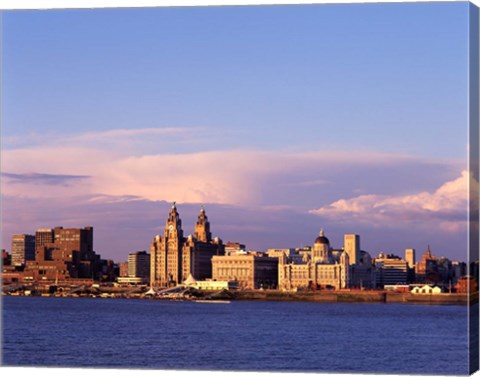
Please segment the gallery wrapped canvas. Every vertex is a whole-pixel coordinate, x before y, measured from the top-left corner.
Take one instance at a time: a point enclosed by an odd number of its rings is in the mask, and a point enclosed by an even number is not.
[[[468,375],[478,370],[479,128],[479,8],[470,2],[237,5],[132,7],[85,9],[6,9],[2,11],[1,235],[2,259],[2,366],[15,370],[20,367],[149,369],[187,371]]]

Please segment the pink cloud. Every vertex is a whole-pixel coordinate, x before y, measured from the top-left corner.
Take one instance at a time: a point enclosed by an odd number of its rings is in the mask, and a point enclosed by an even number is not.
[[[324,217],[331,221],[344,222],[352,222],[368,224],[375,226],[399,226],[416,224],[429,227],[437,226],[446,231],[455,232],[465,228],[467,222],[468,194],[469,183],[473,181],[467,171],[463,171],[459,178],[446,182],[433,192],[422,191],[414,194],[393,196],[381,195],[362,195],[347,199],[340,199],[327,205],[308,212]]]
[[[347,151],[303,151],[295,152],[250,150],[214,150],[197,152],[175,149],[179,140],[191,143],[192,136],[188,128],[146,128],[137,130],[124,129],[94,132],[76,135],[57,135],[55,140],[41,141],[28,147],[2,150],[3,171],[11,175],[2,180],[2,194],[12,197],[36,198],[93,196],[105,201],[115,197],[137,197],[147,200],[161,200],[185,203],[211,203],[241,205],[292,206],[306,210],[319,202],[320,197],[325,204],[341,194],[345,197],[356,192],[370,192],[374,181],[386,193],[397,192],[402,189],[413,171],[422,177],[419,187],[428,187],[439,182],[443,176],[449,176],[452,170],[458,171],[458,162],[446,161],[433,161],[411,156],[371,152]],[[31,182],[17,180],[13,182],[14,175],[35,176],[80,176],[88,178],[57,185],[45,184],[62,180],[37,180],[33,190]],[[153,152],[137,150],[144,140],[159,137],[165,144],[159,143]],[[139,138],[133,151],[130,141]],[[427,174],[419,174],[418,171],[430,171],[432,178]],[[178,139],[167,141],[173,134]],[[109,140],[113,142],[102,144],[102,140]]]

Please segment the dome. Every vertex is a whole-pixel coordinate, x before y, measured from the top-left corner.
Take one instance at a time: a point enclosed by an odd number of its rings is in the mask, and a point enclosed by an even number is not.
[[[323,229],[320,232],[319,236],[316,238],[315,243],[316,244],[329,244],[329,242],[328,238],[325,237]]]
[[[329,242],[328,238],[320,236],[316,238],[315,243],[316,244],[329,244]]]

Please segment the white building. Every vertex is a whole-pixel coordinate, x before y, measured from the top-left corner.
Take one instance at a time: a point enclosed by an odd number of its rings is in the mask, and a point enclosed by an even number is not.
[[[411,291],[412,294],[440,294],[442,293],[442,289],[441,288],[437,286],[428,285],[425,285],[421,286],[415,286]]]
[[[329,240],[325,236],[322,229],[319,236],[316,239],[313,247],[303,249],[294,253],[289,248],[289,253],[283,252],[279,257],[279,289],[292,290],[300,288],[328,288],[339,289],[349,287],[350,273],[349,255],[343,252],[340,257],[336,258],[332,255],[332,251]]]

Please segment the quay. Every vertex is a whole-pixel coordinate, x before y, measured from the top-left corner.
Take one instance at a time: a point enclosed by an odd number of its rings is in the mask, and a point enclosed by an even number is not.
[[[2,295],[21,296],[66,297],[75,298],[80,297],[103,298],[150,299],[166,300],[217,301],[300,301],[322,303],[393,303],[416,304],[451,305],[466,305],[478,303],[478,291],[470,294],[460,293],[425,294],[421,295],[408,292],[399,292],[380,290],[340,290],[298,291],[264,290],[260,289],[252,290],[232,290],[204,291],[189,287],[181,286],[155,291],[149,289],[146,285],[123,287],[97,284],[73,286],[23,285],[11,285],[3,285]]]

